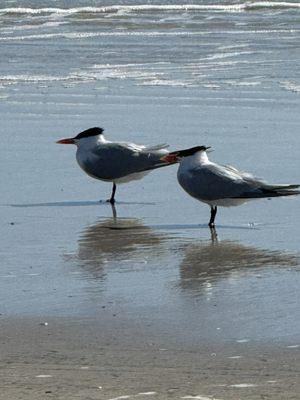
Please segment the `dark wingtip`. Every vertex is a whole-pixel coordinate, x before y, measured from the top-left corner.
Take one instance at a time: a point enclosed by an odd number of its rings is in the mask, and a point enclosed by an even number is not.
[[[94,128],[90,128],[79,133],[75,138],[75,139],[79,139],[89,137],[103,134],[104,130],[103,128],[97,127],[92,127]]]

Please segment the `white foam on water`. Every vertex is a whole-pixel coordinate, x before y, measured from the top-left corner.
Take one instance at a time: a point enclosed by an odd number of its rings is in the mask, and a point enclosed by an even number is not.
[[[202,60],[215,60],[227,58],[238,57],[242,55],[250,55],[254,54],[254,51],[234,51],[236,52],[231,52],[223,53],[225,52],[219,53],[218,53],[199,59]]]
[[[262,84],[262,82],[260,81],[251,81],[233,80],[226,80],[225,84],[231,86],[236,87],[234,86],[242,87],[240,86],[249,87],[258,86]]]
[[[101,32],[66,32],[50,33],[15,36],[6,36],[0,37],[0,41],[12,41],[35,40],[41,40],[61,38],[77,40],[98,37],[130,37],[128,36],[136,37],[174,37],[178,36],[183,37],[206,36],[217,34],[215,31],[182,31],[123,31]],[[241,30],[234,30],[218,31],[218,35],[227,34],[237,35],[262,34],[280,34],[284,33],[288,34],[293,33],[299,33],[298,29],[261,29],[257,30],[249,30],[245,31]]]
[[[161,86],[180,87],[188,87],[195,86],[194,84],[186,81],[175,80],[167,79],[149,79],[138,83],[139,86]]]
[[[33,30],[37,30],[41,28],[45,28],[49,27],[50,28],[57,27],[61,25],[65,25],[69,22],[65,21],[60,21],[62,20],[58,21],[52,21],[42,22],[39,24],[30,24],[26,23],[22,25],[11,25],[8,27],[0,28],[0,32],[3,34],[7,33],[11,34],[17,31]]]
[[[100,66],[94,67],[84,71],[80,70],[73,72],[70,77],[81,79],[92,80],[117,79],[135,79],[139,80],[148,79],[155,79],[162,75],[162,72],[156,71],[148,71],[138,65],[102,65],[104,66],[98,65]]]
[[[117,37],[140,36],[150,37],[173,36],[195,36],[204,35],[204,32],[179,32],[181,31],[176,32],[156,31],[152,32],[146,31],[130,31],[132,32],[124,31],[119,32],[115,31],[113,32],[68,32],[51,33],[37,34],[17,36],[13,36],[1,37],[0,41],[20,41],[24,40],[47,39],[63,38],[70,39],[82,39],[96,37]]]
[[[296,8],[300,8],[300,3],[298,2],[287,2],[267,1],[262,1],[258,2],[254,2],[252,3],[248,2],[244,3],[244,8],[245,10],[258,9],[266,9],[264,8],[273,9],[285,9]]]
[[[31,75],[22,74],[18,75],[8,75],[0,76],[0,83],[4,83],[8,81],[15,82],[30,82],[49,81],[58,81],[63,80],[66,78],[44,75]]]
[[[280,81],[280,86],[285,89],[289,91],[291,91],[295,93],[300,93],[300,83],[292,82],[294,81],[282,81],[281,83]]]
[[[220,89],[221,87],[220,85],[211,83],[206,83],[202,85],[204,88],[213,89],[213,90]]]
[[[300,8],[300,2],[288,2],[266,1],[259,1],[257,2],[247,2],[239,4],[203,4],[165,5],[153,5],[149,4],[137,5],[117,5],[97,7],[85,7],[63,8],[48,7],[42,8],[18,7],[9,7],[0,9],[0,14],[17,14],[34,15],[47,14],[68,15],[85,13],[86,14],[124,13],[139,12],[157,12],[164,11],[168,12],[172,11],[199,12],[213,11],[220,12],[239,12],[263,9],[294,9]]]
[[[53,376],[51,375],[45,375],[41,374],[43,375],[37,375],[36,378],[49,378]]]

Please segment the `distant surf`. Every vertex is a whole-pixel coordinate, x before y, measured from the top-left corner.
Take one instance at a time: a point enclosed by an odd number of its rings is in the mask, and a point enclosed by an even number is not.
[[[190,4],[168,5],[152,5],[148,4],[130,5],[115,5],[99,7],[85,7],[63,8],[54,8],[52,7],[38,8],[16,7],[0,8],[0,14],[28,14],[32,15],[41,14],[56,14],[61,15],[109,13],[128,12],[156,12],[163,11],[167,12],[178,11],[188,11],[195,12],[208,11],[231,12],[240,12],[249,10],[270,9],[289,9],[300,8],[300,2],[287,2],[265,1],[259,2],[247,2],[239,4]]]

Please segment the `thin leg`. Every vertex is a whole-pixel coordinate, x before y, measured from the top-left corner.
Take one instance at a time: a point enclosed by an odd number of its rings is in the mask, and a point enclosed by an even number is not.
[[[117,219],[117,212],[114,204],[111,204],[112,209],[113,219],[115,222]]]
[[[114,199],[116,190],[116,185],[117,184],[113,183],[112,193],[110,199],[107,201],[111,203],[111,204],[115,204],[115,197]]]
[[[217,206],[211,206],[211,215],[210,220],[208,225],[210,226],[208,227],[214,227],[215,225],[214,223],[217,212]]]

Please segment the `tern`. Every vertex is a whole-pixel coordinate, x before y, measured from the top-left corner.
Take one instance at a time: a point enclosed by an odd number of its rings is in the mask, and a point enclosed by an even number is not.
[[[201,146],[197,146],[188,149],[172,152],[160,159],[163,161],[172,163],[179,162],[179,166],[177,174],[178,182],[187,193],[198,200],[210,205],[211,211],[210,221],[208,225],[213,229],[218,206],[228,207],[241,205],[251,199],[267,198],[300,194],[300,190],[296,190],[300,185],[282,184],[272,185],[248,173],[240,171],[231,166],[222,166],[210,161],[207,155],[207,150],[211,147]]]
[[[139,180],[154,169],[170,165],[170,162],[161,161],[162,156],[168,154],[167,145],[161,144],[154,146],[137,145],[133,143],[119,142],[112,142],[105,139],[102,128],[94,127],[83,131],[72,138],[59,139],[56,143],[61,144],[75,144],[77,147],[76,158],[79,165],[90,177],[100,180],[113,183],[112,193],[110,199],[108,200],[111,204],[115,204],[115,199],[116,185],[134,180]]]

